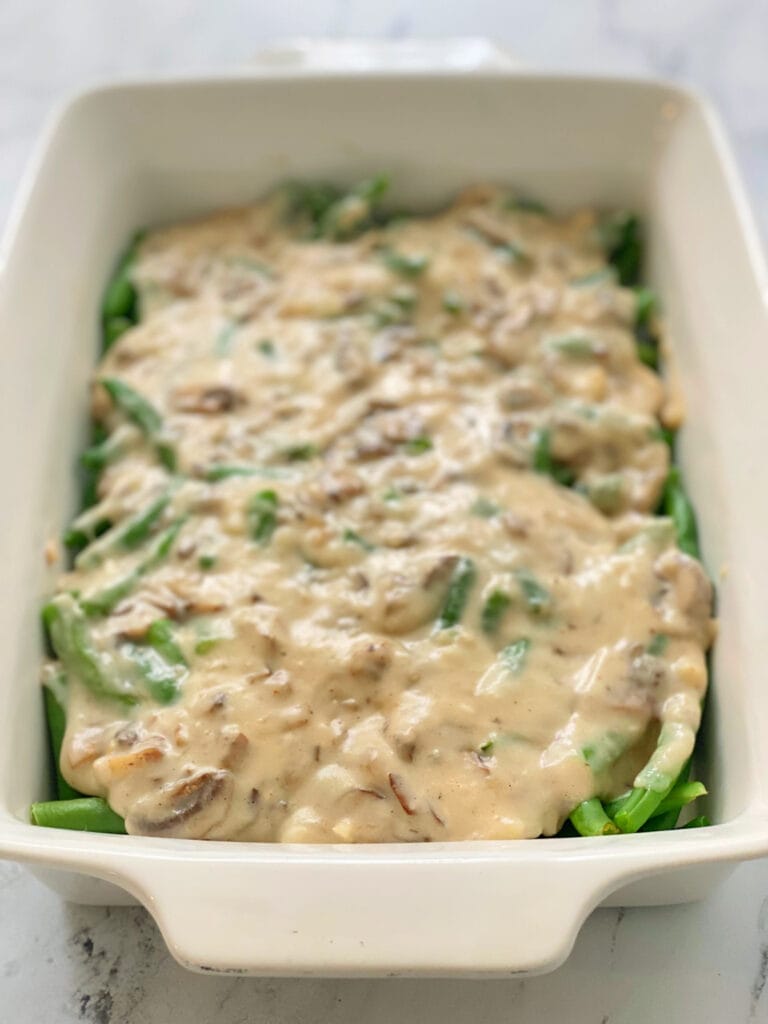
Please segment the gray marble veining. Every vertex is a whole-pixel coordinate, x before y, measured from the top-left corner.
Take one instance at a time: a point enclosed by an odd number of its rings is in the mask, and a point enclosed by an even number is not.
[[[17,865],[0,864],[0,1019],[23,1024],[129,1024],[196,1024],[209,1021],[218,1024],[433,1024],[449,1022],[540,1024],[561,1019],[573,1024],[730,1024],[768,1020],[768,862],[741,866],[710,900],[688,907],[599,911],[587,922],[566,965],[552,975],[521,981],[373,981],[240,979],[194,976],[175,965],[150,917],[142,909],[67,907]],[[522,62],[540,66],[666,76],[689,84],[706,94],[721,112],[733,141],[765,237],[768,227],[768,7],[764,0],[485,0],[450,6],[437,0],[283,0],[278,4],[255,0],[134,0],[129,4],[108,0],[1,0],[0,15],[0,223],[3,219],[45,115],[63,95],[107,77],[209,68],[243,61],[269,41],[298,35],[406,37],[424,35],[487,35],[506,43]]]

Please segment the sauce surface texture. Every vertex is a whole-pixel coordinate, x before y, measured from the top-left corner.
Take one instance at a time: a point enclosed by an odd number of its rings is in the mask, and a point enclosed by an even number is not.
[[[66,677],[67,724],[60,769],[78,791],[106,797],[132,833],[193,838],[294,842],[368,842],[533,837],[556,834],[574,807],[593,795],[616,797],[637,779],[664,730],[653,771],[681,764],[692,751],[707,680],[705,654],[712,636],[711,586],[699,563],[678,549],[670,520],[655,516],[670,460],[659,426],[666,396],[660,377],[637,358],[634,291],[618,286],[608,266],[592,210],[558,217],[511,202],[502,190],[477,186],[436,216],[404,218],[354,234],[368,210],[364,197],[335,206],[332,238],[308,238],[308,220],[286,218],[284,197],[150,233],[142,240],[131,273],[140,301],[140,323],[120,336],[97,367],[93,414],[109,433],[91,458],[102,466],[97,501],[75,524],[91,536],[54,596],[61,661],[46,665],[46,678]]]

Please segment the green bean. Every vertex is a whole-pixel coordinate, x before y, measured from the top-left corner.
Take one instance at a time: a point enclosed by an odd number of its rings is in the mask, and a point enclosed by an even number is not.
[[[81,604],[83,611],[90,617],[96,617],[108,615],[134,588],[142,575],[138,567],[98,592],[82,599]]]
[[[131,661],[138,671],[141,680],[151,698],[161,704],[169,704],[178,698],[186,662],[177,647],[181,662],[172,663],[154,646],[143,646],[129,643],[122,646],[122,653]]]
[[[298,182],[288,182],[285,187],[288,200],[289,215],[294,216],[300,215],[309,219],[313,224],[318,225],[331,207],[341,197],[341,192],[337,186],[323,182],[312,183]]]
[[[546,615],[551,609],[552,597],[549,591],[541,585],[527,569],[521,569],[516,572],[516,577],[529,611],[535,615]]]
[[[221,329],[218,334],[215,341],[215,354],[220,357],[224,357],[230,354],[238,328],[238,324],[230,321],[225,324]]]
[[[187,666],[187,662],[181,649],[176,642],[173,633],[172,623],[166,619],[159,619],[151,623],[146,635],[147,643],[153,648],[168,662],[173,665]]]
[[[246,465],[214,463],[203,472],[204,479],[209,482],[216,482],[234,477],[260,477],[268,479],[277,479],[286,477],[287,471],[272,467],[262,467]]]
[[[87,448],[81,455],[81,463],[87,469],[99,473],[110,463],[120,456],[124,450],[125,440],[121,435],[116,433],[105,437],[97,443]]]
[[[683,805],[674,806],[668,803],[672,794],[687,783],[691,761],[689,758],[677,778],[669,797],[661,802],[655,814],[638,830],[644,832],[665,831],[675,829]],[[669,806],[664,807],[665,803]]]
[[[128,551],[133,550],[146,541],[154,527],[170,503],[172,491],[168,490],[143,510],[115,527],[81,552],[75,563],[77,568],[90,568],[99,565],[105,555],[113,551]]]
[[[102,310],[104,321],[107,323],[118,318],[132,319],[133,309],[135,301],[135,289],[125,272],[121,272],[110,282],[105,293]]]
[[[370,178],[365,179],[354,187],[353,194],[371,203],[376,203],[380,202],[388,191],[390,186],[390,180],[389,175],[381,173]]]
[[[612,515],[621,510],[624,500],[624,479],[620,473],[610,473],[596,478],[588,482],[585,488],[587,496],[592,504],[599,510],[607,515]]]
[[[463,312],[466,308],[466,304],[463,298],[456,291],[448,290],[443,293],[442,302],[442,308],[447,312],[453,315],[457,315]]]
[[[634,329],[637,355],[641,362],[653,369],[658,371],[660,353],[658,336],[653,331],[653,319],[657,306],[657,299],[655,294],[650,288],[636,288],[635,297],[635,320]]]
[[[552,457],[551,450],[551,434],[547,428],[540,428],[533,433],[533,447],[532,466],[536,472],[552,477],[555,481],[565,486],[570,486],[575,478],[575,474],[565,465]]]
[[[409,305],[397,300],[393,297],[389,299],[383,299],[371,308],[370,313],[371,322],[374,328],[380,328],[407,323],[410,319],[408,315],[411,311],[413,304]]]
[[[583,802],[574,809],[570,816],[570,820],[577,832],[583,836],[594,836],[614,834],[619,834],[619,829],[606,813],[600,800],[595,797]]]
[[[281,451],[281,455],[291,461],[307,461],[315,457],[319,452],[318,448],[315,444],[304,442],[306,443],[299,443],[288,446]]]
[[[676,784],[667,796],[662,800],[657,809],[657,815],[673,810],[680,810],[685,806],[702,796],[706,796],[708,791],[700,781],[687,781]]]
[[[585,287],[608,282],[614,283],[616,279],[616,270],[612,267],[604,267],[570,280],[571,287]]]
[[[521,638],[512,642],[503,648],[501,655],[502,660],[505,667],[512,674],[519,674],[524,668],[531,645],[530,639],[526,638]]]
[[[585,762],[594,774],[599,774],[617,761],[627,748],[629,741],[625,735],[612,731],[607,731],[596,740],[585,745],[581,750],[581,754]]]
[[[204,619],[195,620],[194,627],[197,635],[197,639],[194,648],[195,653],[202,655],[207,653],[221,642],[233,638],[234,632],[231,620]]]
[[[278,511],[279,501],[277,493],[273,490],[263,490],[252,496],[248,503],[246,513],[249,533],[252,539],[263,545],[268,543],[278,524]]]
[[[636,346],[636,352],[641,363],[653,370],[658,370],[659,366],[659,351],[657,346],[649,342],[643,341],[637,341]]]
[[[341,195],[323,215],[318,226],[319,236],[339,240],[349,239],[371,227],[377,221],[383,221],[380,204],[389,187],[390,182],[388,175],[380,174],[357,184],[347,195]]]
[[[64,545],[68,548],[71,553],[75,554],[82,550],[92,543],[94,539],[104,534],[112,526],[109,520],[104,519],[94,524],[93,528],[89,529],[81,529],[74,525],[65,531],[62,538]]]
[[[402,309],[407,312],[412,312],[418,302],[418,293],[409,286],[405,285],[395,289],[391,294],[390,300],[395,303]],[[424,339],[419,343],[424,344]]]
[[[455,626],[461,619],[472,588],[476,579],[476,570],[474,562],[470,558],[462,557],[457,561],[452,574],[441,613],[437,621],[437,628],[441,630]]]
[[[61,772],[60,763],[61,749],[66,727],[66,712],[52,686],[44,685],[43,690],[50,744],[55,773],[57,798],[61,800],[73,798],[81,795],[66,780]]]
[[[371,552],[375,550],[375,545],[367,540],[351,528],[345,528],[342,534],[342,539],[348,543],[353,543],[362,549],[367,552]]]
[[[670,450],[670,455],[674,458],[677,433],[677,428],[659,427],[658,439],[664,442]]]
[[[120,337],[127,331],[134,326],[134,322],[131,318],[122,316],[112,317],[105,320],[103,326],[103,346],[105,351],[109,350],[115,342]]]
[[[627,213],[619,213],[606,220],[602,226],[602,238],[608,262],[616,268],[620,283],[625,286],[631,286],[638,283],[642,266],[643,246],[641,226],[637,217]]]
[[[115,606],[131,592],[143,576],[158,566],[169,554],[175,540],[185,521],[185,517],[180,517],[161,534],[149,555],[127,574],[102,590],[81,600],[81,606],[88,616],[100,616],[109,614]]]
[[[519,212],[535,214],[541,216],[549,216],[551,212],[547,206],[538,200],[528,197],[520,196],[509,198],[504,205],[506,209]]]
[[[172,491],[168,490],[160,496],[145,509],[119,526],[114,538],[116,546],[123,550],[129,551],[134,549],[145,541],[169,504],[172,496]]]
[[[663,495],[663,510],[673,521],[677,537],[678,547],[684,552],[694,558],[700,558],[700,552],[696,519],[695,513],[684,489],[679,468],[673,465],[670,469],[665,483]]]
[[[403,254],[390,249],[385,249],[382,253],[382,259],[387,267],[393,272],[409,278],[420,276],[426,269],[429,262],[428,257],[422,254]]]
[[[346,194],[337,187],[326,183],[289,183],[286,187],[288,198],[288,212],[290,217],[300,217],[309,222],[312,237],[340,241],[350,238],[372,226],[379,218],[379,205],[389,186],[389,178],[383,174],[360,183]]]
[[[531,259],[524,249],[511,241],[495,246],[495,252],[505,260],[512,264],[516,264],[523,268],[529,267]]]
[[[653,290],[647,287],[640,287],[635,290],[635,323],[636,327],[645,327],[649,325],[652,318],[656,312],[658,304],[657,296]]]
[[[70,594],[59,594],[43,608],[43,619],[52,646],[69,677],[78,679],[98,697],[113,699],[129,705],[137,703],[136,695],[121,687],[121,682],[106,659],[94,647],[83,611]]]
[[[133,388],[118,378],[102,378],[100,382],[110,396],[116,407],[132,422],[139,428],[146,437],[154,443],[158,456],[167,469],[174,470],[176,463],[175,451],[162,436],[163,424],[162,417],[152,404]]]
[[[108,285],[104,295],[102,310],[103,321],[107,323],[119,318],[123,318],[133,322],[135,309],[136,295],[135,289],[128,275],[128,266],[123,264]]]
[[[657,813],[659,806],[671,790],[674,784],[674,779],[671,779],[667,787],[658,791],[643,787],[635,787],[630,795],[614,816],[614,820],[619,828],[624,833],[634,833],[640,830],[649,819]]]
[[[616,813],[625,805],[632,793],[631,789],[613,800],[605,802],[604,807],[607,814],[610,818],[615,819]]]
[[[710,826],[712,824],[710,819],[705,815],[700,815],[695,817],[682,826],[685,829],[697,828]]]
[[[81,461],[83,468],[81,484],[81,505],[83,509],[87,509],[98,503],[98,487],[100,476],[100,469],[90,468]],[[91,427],[90,445],[95,446],[102,442],[107,436],[107,431],[101,424],[94,422]]]
[[[483,518],[492,518],[498,515],[501,510],[500,506],[486,498],[481,496],[474,502],[470,508],[470,512],[474,515]]]
[[[117,378],[102,378],[101,383],[112,399],[115,405],[147,436],[152,436],[158,433],[162,427],[162,420],[160,415],[151,403],[125,382]]]
[[[137,232],[119,261],[115,273],[105,289],[102,305],[102,338],[103,348],[106,352],[122,333],[138,321],[138,294],[131,278],[131,271],[136,258],[137,248],[143,236],[143,232]]]
[[[565,334],[548,338],[546,344],[554,351],[562,355],[575,360],[593,359],[597,351],[595,340],[582,334]]]
[[[665,652],[669,643],[669,637],[665,634],[660,633],[654,635],[646,648],[646,653],[655,657],[661,657]]]
[[[663,798],[647,821],[637,831],[657,831],[673,829],[679,816],[680,808],[674,809],[670,806],[663,810],[659,810],[665,804],[667,798]],[[606,806],[607,812],[615,821],[619,812],[628,804],[631,799],[638,800],[634,795],[636,791],[634,788]],[[691,762],[690,757],[685,763],[673,783],[673,790],[686,784]]]
[[[638,830],[643,833],[647,832],[666,831],[673,830],[676,826],[680,811],[679,809],[668,811],[662,814],[656,813]]]
[[[646,545],[659,549],[666,546],[676,538],[675,524],[668,518],[659,516],[640,529],[619,546],[618,552],[623,553],[634,551]]]
[[[483,605],[481,612],[481,625],[484,632],[490,635],[494,634],[498,629],[502,619],[513,602],[509,594],[499,589],[495,589],[489,595]]]
[[[416,455],[422,454],[433,449],[434,445],[432,439],[426,435],[422,435],[410,439],[404,443],[403,448],[407,454]]]
[[[101,797],[80,797],[72,799],[32,803],[30,811],[31,822],[36,826],[103,833],[126,834],[125,821],[116,814]]]

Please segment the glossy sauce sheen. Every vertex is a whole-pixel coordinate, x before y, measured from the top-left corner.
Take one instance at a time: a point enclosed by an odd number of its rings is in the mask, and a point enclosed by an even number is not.
[[[658,429],[665,396],[660,378],[637,360],[633,335],[634,295],[609,278],[590,210],[560,219],[506,207],[503,192],[475,186],[437,217],[407,219],[341,243],[311,240],[285,220],[279,199],[152,233],[143,241],[133,274],[141,299],[142,322],[119,338],[95,378],[120,378],[155,405],[178,461],[173,481],[150,442],[94,387],[94,414],[119,436],[121,454],[102,474],[99,505],[85,516],[118,524],[148,508],[172,486],[154,533],[184,517],[169,557],[143,573],[110,614],[89,621],[98,655],[132,681],[126,650],[145,641],[149,624],[166,619],[187,665],[176,666],[181,696],[167,707],[146,698],[132,708],[96,697],[74,677],[68,680],[68,726],[60,764],[67,779],[82,792],[104,795],[134,833],[197,838],[294,842],[365,842],[532,837],[555,834],[573,808],[591,795],[614,796],[631,784],[652,751],[661,723],[673,723],[672,764],[691,751],[706,685],[705,651],[711,639],[711,588],[700,566],[676,548],[670,522],[654,517],[669,459]],[[59,588],[93,595],[138,565],[148,548],[115,554],[107,535],[85,551]],[[574,488],[534,471],[544,430],[550,459],[570,474]],[[221,467],[257,470],[257,475],[225,475]]]

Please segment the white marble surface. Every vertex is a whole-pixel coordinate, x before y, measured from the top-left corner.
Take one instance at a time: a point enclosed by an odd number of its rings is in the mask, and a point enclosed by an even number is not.
[[[598,912],[586,923],[568,964],[549,976],[521,981],[426,981],[251,980],[192,976],[172,962],[150,918],[143,910],[67,907],[18,866],[0,864],[0,1019],[26,1024],[84,1021],[93,1024],[199,1024],[310,1024],[417,1024],[452,1022],[536,1024],[563,1019],[572,1024],[727,1024],[768,1020],[768,862],[741,866],[710,900],[690,907]],[[717,104],[733,140],[765,236],[768,230],[768,45],[768,4],[763,0],[483,0],[451,5],[435,0],[283,0],[279,3],[235,0],[0,0],[0,218],[2,222],[33,142],[52,103],[69,92],[105,77],[214,67],[243,60],[266,43],[291,35],[363,36],[490,35],[503,41],[525,62],[542,66],[664,75],[697,86]]]

